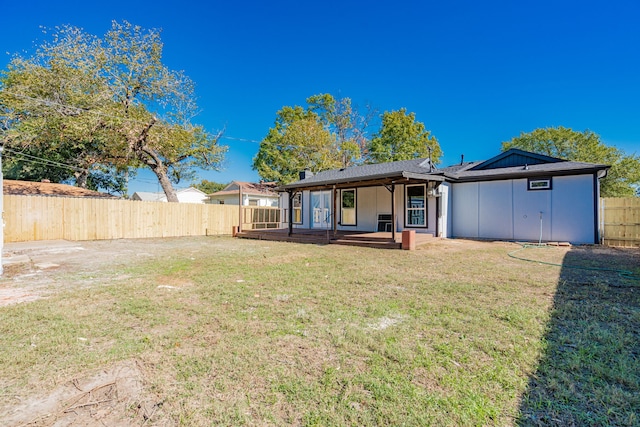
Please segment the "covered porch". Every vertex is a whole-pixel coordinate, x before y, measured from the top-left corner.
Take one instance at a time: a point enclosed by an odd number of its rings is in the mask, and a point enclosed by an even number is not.
[[[428,234],[432,237],[441,235],[442,204],[440,186],[443,182],[443,177],[426,174],[401,172],[385,176],[369,176],[352,179],[334,180],[330,182],[312,182],[308,179],[289,185],[279,187],[283,196],[281,200],[283,227],[287,227],[289,234],[299,233],[307,235],[316,234],[317,230],[328,231],[330,235],[349,238],[353,236],[372,238],[384,238],[395,243],[401,241],[401,231],[406,230],[414,230],[416,235]]]
[[[244,230],[238,233],[236,237],[240,238],[262,240],[278,241],[315,244],[334,244],[365,247],[384,249],[402,249],[402,234],[389,232],[370,232],[320,229],[294,228],[291,230],[288,228],[280,228],[278,229],[266,229]],[[421,245],[433,240],[432,234],[424,234],[414,234],[415,246]]]

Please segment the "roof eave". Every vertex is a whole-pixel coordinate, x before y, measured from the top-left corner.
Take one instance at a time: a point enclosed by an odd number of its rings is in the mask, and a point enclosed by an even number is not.
[[[378,181],[382,179],[387,179],[391,180],[398,179],[413,179],[437,181],[444,181],[444,177],[437,175],[425,174],[403,171],[400,171],[389,174],[378,174],[361,177],[351,177],[339,179],[333,179],[320,181],[308,182],[301,181],[277,187],[277,191],[285,191],[295,189],[299,189],[320,187],[349,184],[365,184],[369,182]]]
[[[511,179],[535,177],[563,176],[572,175],[580,175],[596,173],[603,170],[608,170],[611,166],[601,165],[595,165],[592,167],[588,167],[576,169],[570,169],[551,171],[521,171],[488,175],[464,176],[448,176],[449,179],[454,182],[473,182],[506,179]]]

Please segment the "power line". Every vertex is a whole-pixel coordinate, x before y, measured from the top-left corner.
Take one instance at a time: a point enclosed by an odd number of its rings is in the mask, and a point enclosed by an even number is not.
[[[237,138],[223,135],[219,137],[222,139],[226,139],[235,140],[239,141],[244,142],[261,143],[261,141],[251,139],[239,138]]]
[[[88,169],[82,168],[68,164],[57,162],[47,159],[27,154],[23,152],[16,151],[8,147],[4,147],[5,150],[19,156],[21,156],[31,160],[30,161],[34,163],[38,163],[46,165],[50,165],[83,172],[90,172]]]

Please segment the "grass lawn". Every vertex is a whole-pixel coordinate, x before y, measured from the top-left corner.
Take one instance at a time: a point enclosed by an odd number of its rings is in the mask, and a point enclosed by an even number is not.
[[[184,242],[172,250],[127,261],[106,260],[99,270],[51,273],[52,290],[47,298],[0,308],[0,417],[34,396],[45,396],[57,387],[123,362],[135,364],[144,391],[121,403],[121,425],[266,425],[343,426],[630,425],[640,425],[640,256],[640,251],[552,248],[521,251],[518,256],[565,266],[526,262],[506,256],[519,246],[507,243],[435,241],[414,251],[382,250],[332,245],[324,246],[216,238],[168,239],[166,244]],[[34,415],[27,425],[53,425],[53,420],[88,408],[99,426],[99,401],[80,405],[62,401],[48,416]],[[570,269],[575,266],[631,269],[636,278],[624,278],[611,271]],[[3,278],[0,285],[13,286],[9,278]]]

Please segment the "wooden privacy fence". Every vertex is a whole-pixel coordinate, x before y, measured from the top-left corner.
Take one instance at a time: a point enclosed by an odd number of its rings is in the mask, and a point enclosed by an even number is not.
[[[601,215],[601,222],[602,244],[609,246],[636,247],[640,247],[640,198],[602,198],[600,203]]]
[[[68,240],[88,240],[167,237],[231,234],[233,226],[237,226],[239,222],[239,215],[237,207],[225,205],[149,202],[109,199],[78,198],[4,195],[4,242],[63,239]]]

